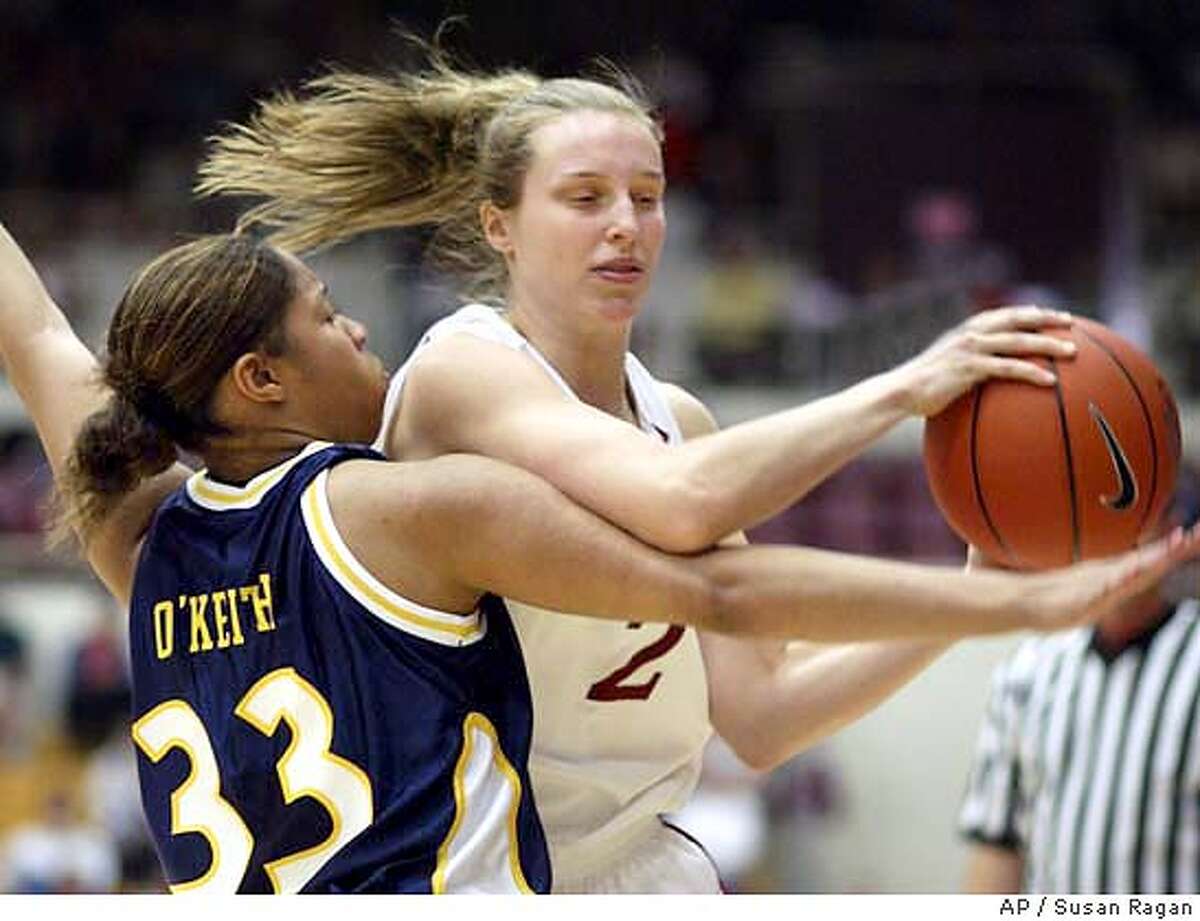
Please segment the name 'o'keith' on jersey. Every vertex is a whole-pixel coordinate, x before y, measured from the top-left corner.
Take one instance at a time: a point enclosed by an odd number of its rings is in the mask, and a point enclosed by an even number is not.
[[[329,467],[350,458],[381,458],[368,448],[318,444],[237,488],[196,474],[158,510],[140,554],[131,606],[130,631],[138,769],[144,808],[172,891],[259,892],[536,892],[549,890],[549,863],[527,776],[532,704],[522,659],[504,603],[490,596],[468,617],[430,609],[393,593],[359,563],[339,536],[325,496]]]

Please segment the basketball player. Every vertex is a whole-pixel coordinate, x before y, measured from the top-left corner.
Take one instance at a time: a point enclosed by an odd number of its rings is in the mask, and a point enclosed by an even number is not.
[[[831,397],[718,434],[706,408],[680,388],[658,383],[627,350],[631,330],[655,271],[665,232],[661,131],[635,92],[582,79],[543,80],[524,71],[470,76],[435,55],[428,71],[377,78],[342,73],[314,81],[305,96],[284,95],[263,104],[250,123],[228,130],[202,169],[201,191],[265,196],[243,219],[279,227],[281,244],[304,249],[386,226],[435,225],[434,254],[462,278],[464,295],[479,299],[432,328],[391,383],[379,445],[394,459],[423,459],[453,452],[475,452],[513,463],[545,478],[576,501],[652,545],[678,552],[699,552],[793,503],[905,417],[934,414],[979,381],[994,376],[1051,386],[1053,375],[1017,354],[1069,358],[1073,345],[1035,331],[1070,319],[1030,306],[977,315],[906,364]],[[714,727],[747,763],[767,769],[869,709],[932,660],[944,647],[926,643],[884,644],[820,652],[647,625],[631,612],[627,624],[581,621],[516,603],[511,606],[531,679],[536,714],[531,771],[552,854],[557,891],[716,891],[718,878],[702,851],[659,821],[688,798],[699,770],[701,751]]]

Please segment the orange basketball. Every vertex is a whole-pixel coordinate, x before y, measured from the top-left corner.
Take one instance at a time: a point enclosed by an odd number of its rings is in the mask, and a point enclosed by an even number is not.
[[[1047,330],[1049,334],[1072,338],[1078,347],[1075,357],[1067,360],[1035,359],[1055,371],[1057,382],[1052,388],[994,379],[973,389],[925,424],[924,464],[932,493],[947,522],[958,535],[994,559],[1017,568],[1041,569],[1125,551],[1153,530],[1172,496],[1180,459],[1181,439],[1176,402],[1150,358],[1105,326],[1077,316],[1070,328]]]

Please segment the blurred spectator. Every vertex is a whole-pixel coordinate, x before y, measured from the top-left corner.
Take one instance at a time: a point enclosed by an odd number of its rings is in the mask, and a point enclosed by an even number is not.
[[[92,633],[83,640],[73,657],[66,702],[66,728],[73,742],[83,751],[91,751],[108,739],[114,731],[125,726],[130,718],[131,694],[126,656],[126,642],[123,634],[124,614],[106,599],[100,602],[103,614]]]
[[[16,431],[0,436],[0,532],[37,533],[43,525],[45,500],[50,491],[50,479],[41,449],[31,432]]]
[[[825,329],[837,327],[847,319],[854,307],[854,301],[833,282],[818,273],[809,260],[797,260],[792,264],[791,293],[788,301],[787,316],[790,324],[800,329]]]
[[[795,381],[819,387],[829,380],[836,370],[831,367],[832,339],[854,314],[856,305],[850,297],[830,280],[819,274],[808,260],[796,260],[791,267],[790,290],[784,309],[785,324],[788,330],[784,371],[789,381]]]
[[[165,888],[162,873],[141,806],[136,769],[136,757],[130,736],[122,724],[94,753],[84,771],[84,788],[89,812],[115,845],[119,861],[122,891],[161,891]]]
[[[24,724],[28,709],[26,697],[26,644],[21,635],[4,621],[0,619],[0,762],[15,755],[26,743]]]
[[[632,68],[660,108],[664,135],[664,164],[668,182],[674,190],[686,189],[695,184],[699,177],[703,127],[710,117],[712,97],[708,75],[697,61],[673,48],[644,56]]]
[[[1165,267],[1156,277],[1149,299],[1153,305],[1154,329],[1153,342],[1164,363],[1164,370],[1181,391],[1179,397],[1200,397],[1200,240],[1195,249],[1172,265]]]
[[[702,368],[713,381],[720,383],[778,383],[782,376],[786,334],[785,310],[790,292],[788,272],[765,253],[751,224],[745,220],[723,222],[715,233],[709,261],[701,276],[696,331],[697,357]]]
[[[1013,280],[1012,259],[997,246],[981,237],[979,211],[968,195],[954,188],[924,192],[913,199],[907,213],[907,228],[912,247],[910,256],[909,279],[923,286],[936,287],[951,285],[967,291],[976,310],[1002,306],[1007,298],[1007,290]]]
[[[63,746],[50,728],[34,720],[35,709],[30,698],[30,678],[27,665],[29,655],[26,638],[0,620],[0,837],[8,829],[38,817],[45,791],[51,788],[73,789],[78,777],[78,763],[71,750]]]
[[[107,893],[116,891],[119,881],[119,865],[115,846],[104,830],[77,819],[72,798],[64,789],[52,789],[45,797],[44,813],[39,821],[16,827],[0,841],[0,891],[25,894],[56,893]]]

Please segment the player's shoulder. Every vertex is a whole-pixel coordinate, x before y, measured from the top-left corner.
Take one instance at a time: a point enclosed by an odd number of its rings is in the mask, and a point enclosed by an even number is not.
[[[469,455],[449,455],[413,462],[349,461],[332,469],[327,486],[329,520],[327,530],[335,528],[362,566],[386,587],[412,602],[442,611],[466,611],[475,601],[479,593],[459,577],[455,568],[463,548],[479,544],[464,537],[482,521],[503,519],[504,504],[521,501],[507,466],[484,457]]]
[[[420,339],[413,351],[414,358],[428,354],[470,352],[478,350],[491,351],[498,347],[518,352],[524,343],[524,338],[496,307],[480,303],[469,303],[433,324]]]
[[[339,464],[331,470],[328,488],[329,500],[332,510],[353,527],[362,519],[383,532],[426,533],[437,526],[440,517],[455,512],[486,512],[532,484],[543,488],[541,481],[519,469],[485,456],[461,453],[455,453],[417,461],[395,462],[372,459],[352,459]]]
[[[717,431],[719,426],[710,409],[693,393],[674,383],[659,381],[658,385],[668,406],[678,423],[684,438],[691,438]]]
[[[528,352],[501,337],[480,335],[472,327],[455,328],[423,347],[411,360],[406,370],[406,391],[418,390],[425,405],[447,397],[456,404],[466,397],[490,403],[510,393],[558,394],[558,389]]]

